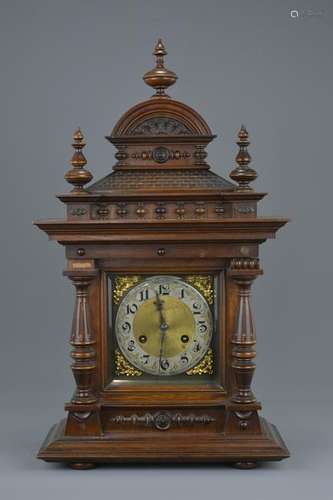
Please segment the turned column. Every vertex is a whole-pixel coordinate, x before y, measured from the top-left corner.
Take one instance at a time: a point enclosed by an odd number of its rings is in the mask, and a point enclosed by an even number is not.
[[[96,341],[94,332],[92,330],[88,294],[88,290],[91,283],[97,275],[97,270],[89,271],[65,271],[64,274],[70,278],[74,285],[76,290],[76,298],[70,339],[70,343],[73,347],[71,354],[73,361],[71,367],[77,386],[71,401],[74,404],[90,405],[96,402],[96,397],[94,388],[96,372],[96,351],[95,347]]]
[[[255,326],[250,299],[251,286],[257,275],[261,273],[257,259],[249,258],[234,259],[231,264],[231,275],[238,287],[238,305],[235,328],[232,338],[232,367],[234,379],[233,391],[231,399],[233,403],[246,404],[256,402],[256,398],[251,389],[251,385],[256,365],[254,361],[256,354],[256,333]]]

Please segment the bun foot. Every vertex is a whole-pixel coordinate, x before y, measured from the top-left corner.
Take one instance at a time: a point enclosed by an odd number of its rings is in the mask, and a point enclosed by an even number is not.
[[[96,467],[96,464],[91,462],[71,462],[67,464],[69,465],[69,467],[76,470],[87,470],[92,469]]]
[[[253,461],[238,461],[240,462],[235,462],[230,465],[235,468],[245,470],[249,469],[253,469],[257,467],[257,462]]]

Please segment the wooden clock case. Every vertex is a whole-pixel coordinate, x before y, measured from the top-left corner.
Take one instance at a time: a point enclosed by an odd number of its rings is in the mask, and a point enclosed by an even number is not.
[[[67,263],[64,273],[76,287],[76,299],[70,343],[72,347],[72,369],[76,384],[74,395],[65,408],[68,417],[52,427],[38,454],[42,460],[64,462],[78,469],[91,468],[99,462],[228,462],[242,468],[253,468],[259,461],[279,460],[290,456],[276,428],[257,414],[262,408],[250,388],[255,366],[255,330],[250,301],[250,285],[261,273],[258,256],[259,245],[276,234],[288,219],[257,217],[257,204],[266,194],[253,191],[249,184],[257,177],[250,165],[248,133],[244,127],[239,131],[237,165],[229,175],[236,183],[232,183],[212,173],[206,161],[206,147],[214,137],[208,125],[196,111],[166,95],[165,89],[176,81],[176,75],[164,67],[165,48],[160,40],[155,47],[156,67],[144,76],[145,82],[157,91],[150,99],[135,106],[122,116],[107,139],[117,148],[116,163],[112,173],[89,187],[84,187],[92,178],[83,155],[84,139],[80,129],[74,134],[72,167],[65,177],[74,187],[71,193],[57,196],[67,207],[66,219],[37,221],[36,225],[65,248]],[[107,276],[109,272],[130,276],[139,274],[167,274],[216,275],[218,282],[218,323],[215,334],[219,336],[219,355],[216,368],[217,377],[213,383],[175,384],[172,380],[159,386],[140,383],[139,377],[134,384],[109,385],[107,377]]]

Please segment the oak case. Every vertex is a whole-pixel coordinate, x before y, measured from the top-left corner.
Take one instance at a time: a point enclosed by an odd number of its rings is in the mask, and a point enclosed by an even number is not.
[[[62,220],[37,221],[36,225],[65,247],[67,264],[64,274],[75,284],[76,300],[70,341],[73,373],[77,388],[70,402],[66,404],[67,418],[51,429],[38,454],[44,460],[65,462],[77,469],[89,468],[100,462],[176,461],[181,462],[229,462],[241,468],[252,468],[260,461],[284,459],[290,455],[275,427],[258,415],[261,407],[250,387],[255,368],[255,329],[250,300],[251,283],[262,273],[259,262],[259,246],[286,223],[287,219],[257,217],[257,204],[266,194],[254,192],[250,184],[258,176],[250,164],[248,132],[243,126],[238,135],[237,165],[230,174],[234,184],[212,173],[206,161],[206,147],[214,137],[205,121],[196,111],[166,95],[165,90],[176,81],[176,75],[164,67],[165,48],[160,39],[155,47],[156,67],[145,74],[144,81],[157,91],[150,99],[133,107],[120,119],[107,139],[115,145],[117,162],[112,173],[88,187],[84,187],[92,178],[82,151],[85,145],[81,130],[74,133],[72,166],[65,177],[74,187],[71,193],[57,196],[67,206],[67,217]],[[188,278],[199,292],[205,294],[212,279],[214,331],[212,344],[198,364],[179,376],[168,377],[146,376],[117,350],[110,305],[112,297],[109,278],[124,277],[124,297],[133,286],[132,280],[139,276],[172,276]]]

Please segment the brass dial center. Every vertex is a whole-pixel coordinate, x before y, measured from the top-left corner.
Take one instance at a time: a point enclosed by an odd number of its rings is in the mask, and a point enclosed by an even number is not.
[[[188,344],[193,340],[195,333],[195,321],[192,313],[189,307],[179,299],[171,296],[161,296],[161,300],[163,305],[163,313],[165,321],[168,326],[165,330],[165,335],[163,353],[163,357],[170,357],[178,355],[185,351]],[[161,340],[161,330],[160,315],[156,305],[156,298],[145,301],[136,313],[133,322],[133,331],[135,339],[140,342],[140,338],[146,337],[145,343],[141,343],[142,349],[148,354],[158,357],[160,352]]]

